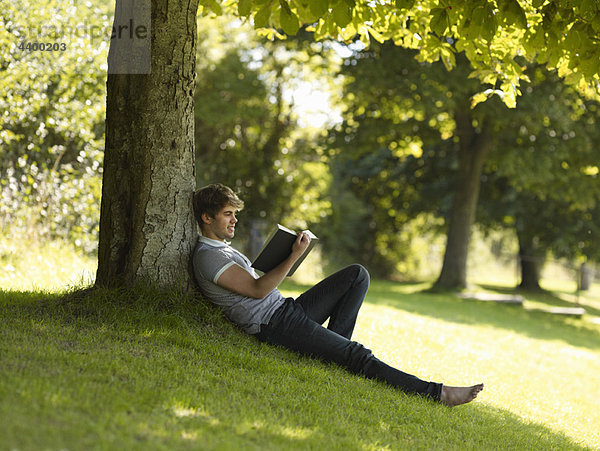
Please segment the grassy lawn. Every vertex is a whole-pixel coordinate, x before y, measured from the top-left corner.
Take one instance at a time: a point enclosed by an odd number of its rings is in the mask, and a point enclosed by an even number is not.
[[[600,327],[584,320],[567,320],[508,306],[460,300],[450,295],[420,293],[422,286],[374,282],[355,335],[385,360],[422,377],[457,384],[485,381],[486,389],[474,404],[451,409],[402,393],[384,385],[347,374],[343,370],[262,344],[230,327],[211,306],[176,293],[160,293],[144,286],[130,292],[100,291],[67,295],[7,291],[1,293],[0,404],[0,442],[5,449],[160,449],[195,448],[301,449],[470,448],[558,449],[597,448],[600,417],[597,407],[600,378]],[[286,291],[292,294],[304,287],[289,285]]]
[[[208,304],[175,292],[163,293],[145,286],[130,291],[102,290],[65,293],[37,289],[0,291],[0,449],[475,449],[599,449],[600,326],[592,321],[600,312],[600,289],[597,285],[581,301],[591,313],[580,319],[558,317],[513,306],[463,300],[449,294],[423,293],[427,285],[373,281],[354,336],[385,361],[421,377],[451,384],[486,383],[486,388],[474,403],[450,409],[427,400],[403,394],[388,386],[346,373],[342,369],[257,342],[232,327]],[[566,303],[560,293],[526,297],[537,306]],[[303,290],[305,286],[288,283],[283,290],[290,296]],[[0,287],[10,285],[0,279]]]

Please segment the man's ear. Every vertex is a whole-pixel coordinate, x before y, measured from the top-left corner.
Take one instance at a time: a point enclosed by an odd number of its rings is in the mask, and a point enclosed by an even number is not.
[[[210,224],[213,218],[212,218],[206,213],[202,213],[201,216],[202,221],[207,224]]]

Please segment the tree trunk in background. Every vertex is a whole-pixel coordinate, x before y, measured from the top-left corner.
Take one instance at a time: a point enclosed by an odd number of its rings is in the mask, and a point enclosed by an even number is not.
[[[578,280],[578,290],[585,291],[589,290],[591,286],[592,280],[593,279],[592,274],[591,268],[585,262],[580,265]]]
[[[528,236],[521,230],[517,226],[517,234],[519,246],[519,260],[521,271],[521,281],[517,288],[526,290],[535,291],[541,290],[540,282],[541,268],[543,264],[544,258],[540,256],[539,250],[535,243],[535,240]]]
[[[435,289],[461,289],[466,286],[467,272],[467,261],[472,225],[475,219],[476,208],[479,195],[482,171],[485,159],[493,144],[492,136],[484,124],[482,131],[477,131],[472,124],[472,120],[466,108],[466,112],[460,111],[455,114],[457,129],[456,133],[459,138],[459,170],[455,195],[449,221],[446,248],[441,273],[434,286]]]
[[[106,139],[101,211],[97,277],[96,285],[130,285],[139,280],[148,280],[164,287],[176,285],[189,290],[193,285],[190,268],[190,255],[197,236],[191,205],[191,197],[195,187],[193,131],[194,125],[193,95],[195,83],[196,23],[198,1],[151,0],[151,74],[114,73],[111,69],[111,58],[124,57],[116,54],[120,51],[111,41],[107,89]],[[115,19],[124,8],[125,0],[117,0]],[[140,0],[133,0],[128,7],[140,5]]]

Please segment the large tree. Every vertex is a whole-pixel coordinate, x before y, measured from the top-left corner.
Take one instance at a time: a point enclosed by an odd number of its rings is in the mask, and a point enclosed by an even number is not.
[[[195,186],[194,169],[194,113],[193,96],[195,83],[196,25],[198,1],[159,0],[151,2],[150,20],[151,46],[150,74],[122,73],[116,65],[127,56],[118,54],[129,49],[112,41],[109,56],[107,91],[106,141],[101,211],[97,284],[130,284],[139,279],[149,279],[162,286],[181,284],[185,287],[192,286],[189,274],[189,256],[196,237],[196,232],[191,205],[191,196]],[[118,0],[115,13],[115,31],[139,14],[133,3]]]
[[[194,188],[194,159],[193,106],[198,0],[153,0],[151,4],[147,29],[152,48],[149,74],[118,73],[111,71],[111,61],[126,59],[116,40],[111,41],[107,90],[106,140],[97,284],[130,284],[140,279],[149,279],[163,286],[178,284],[188,287],[192,285],[189,269],[189,256],[196,237],[196,228],[191,211],[191,195]],[[239,15],[252,18],[257,27],[274,27],[294,35],[303,23],[314,24],[316,38],[330,36],[351,39],[358,34],[364,42],[371,37],[381,40],[392,39],[399,45],[417,48],[425,59],[441,59],[449,66],[453,65],[455,51],[463,51],[478,71],[476,75],[491,86],[477,100],[483,100],[487,94],[499,93],[509,105],[514,104],[523,68],[513,60],[519,54],[543,60],[576,83],[597,83],[600,63],[600,47],[595,45],[600,29],[596,3],[588,0],[574,6],[568,1],[533,0],[520,3],[516,0],[451,2],[443,0],[366,2],[315,0],[241,0],[236,4]],[[115,30],[135,21],[149,1],[116,0]],[[203,0],[203,9],[221,13],[221,7],[217,0]]]
[[[409,176],[402,171],[409,171],[415,167],[402,161],[412,156],[433,161],[427,154],[434,153],[439,158],[453,160],[446,172],[436,176],[448,181],[437,193],[437,199],[429,198],[427,203],[417,198],[415,210],[435,211],[447,192],[452,190],[451,207],[442,211],[447,218],[447,244],[438,285],[445,288],[463,287],[466,282],[467,259],[472,225],[474,221],[481,177],[486,159],[494,146],[496,136],[507,124],[501,120],[507,109],[497,101],[489,101],[471,108],[471,101],[481,88],[477,80],[469,79],[470,65],[463,57],[450,75],[442,64],[419,63],[414,58],[414,52],[389,44],[373,46],[372,51],[356,52],[344,68],[351,81],[347,86],[348,110],[338,141],[342,147],[341,158],[355,159],[369,153],[389,154],[388,165],[396,165],[395,169],[385,171],[386,176],[374,179],[382,192],[392,192],[391,187]],[[409,202],[407,194],[419,187],[403,185],[396,199],[382,193],[397,214],[408,209],[402,205]],[[430,183],[434,178],[427,173]]]
[[[332,132],[333,159],[337,186],[344,184],[371,208],[368,223],[373,225],[370,234],[359,240],[376,252],[361,254],[370,257],[369,265],[382,270],[394,271],[393,259],[402,258],[395,250],[408,219],[424,212],[441,216],[446,220],[447,246],[438,286],[456,288],[466,285],[467,256],[481,180],[502,178],[504,182],[486,199],[484,217],[509,218],[513,221],[505,226],[516,227],[522,248],[524,269],[533,267],[534,245],[543,233],[545,248],[550,248],[553,241],[568,241],[544,230],[544,221],[551,221],[550,211],[555,214],[569,204],[569,215],[582,215],[597,202],[599,191],[593,174],[598,155],[595,143],[598,103],[586,98],[540,67],[531,67],[528,71],[531,81],[524,84],[524,93],[516,109],[508,109],[497,101],[489,101],[471,108],[465,105],[479,88],[479,82],[467,78],[469,66],[463,61],[449,74],[440,63],[417,63],[408,50],[387,44],[351,55],[343,69],[347,79],[345,121]],[[546,214],[527,214],[527,209],[532,210],[530,198],[545,199]],[[394,237],[383,247],[377,247],[385,235]],[[342,218],[341,224],[348,224],[349,218]]]

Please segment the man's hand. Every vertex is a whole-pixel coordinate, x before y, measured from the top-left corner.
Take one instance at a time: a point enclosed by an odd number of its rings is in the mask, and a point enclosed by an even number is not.
[[[301,257],[304,253],[308,247],[311,241],[310,236],[305,232],[299,232],[296,240],[293,245],[291,254],[295,261]]]
[[[286,260],[270,271],[266,273],[258,279],[254,279],[250,273],[240,266],[235,264],[226,269],[217,280],[217,284],[229,290],[245,296],[262,299],[282,282],[293,265],[304,253],[311,241],[310,236],[305,232],[300,232],[298,235],[292,247],[291,253]]]

